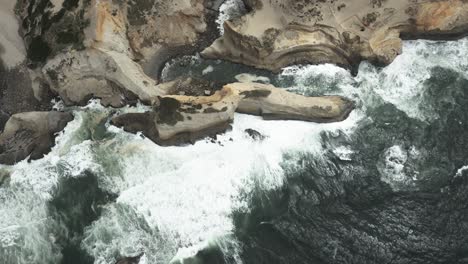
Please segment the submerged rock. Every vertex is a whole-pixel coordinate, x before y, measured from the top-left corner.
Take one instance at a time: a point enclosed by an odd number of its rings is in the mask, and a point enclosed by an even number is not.
[[[3,169],[0,169],[0,187],[5,184],[8,184],[10,177],[10,173],[7,171]]]
[[[31,159],[38,159],[48,152],[54,144],[55,134],[63,129],[73,118],[72,113],[60,112],[26,112],[11,116],[5,125],[3,132],[0,135],[0,164],[4,164],[11,165],[28,157]]]
[[[140,259],[143,255],[143,253],[139,255],[134,257],[126,257],[119,260],[114,264],[138,264],[140,260]]]
[[[401,38],[444,38],[459,37],[468,32],[468,2],[460,0],[428,1],[375,1],[359,0],[350,2],[341,0],[307,1],[288,0],[284,1],[255,0],[245,1],[251,12],[239,18],[224,23],[224,35],[203,51],[202,55],[209,58],[224,59],[274,71],[289,65],[303,63],[331,63],[354,69],[363,59],[379,64],[389,64],[401,52],[402,44]]]
[[[246,129],[244,132],[250,137],[255,140],[261,141],[265,139],[266,137],[262,134],[259,132],[253,129]]]

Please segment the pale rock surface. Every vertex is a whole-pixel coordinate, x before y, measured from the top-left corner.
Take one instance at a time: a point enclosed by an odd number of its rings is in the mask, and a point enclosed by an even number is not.
[[[157,59],[161,65],[168,59],[164,57],[173,50],[195,45],[206,30],[206,10],[203,0],[152,1],[148,0],[124,1],[97,0],[79,1],[38,0],[34,2],[23,0],[19,0],[16,12],[22,23],[21,32],[27,47],[29,60],[32,66],[38,66],[54,92],[60,95],[67,104],[82,104],[92,97],[101,98],[104,105],[121,106],[129,102],[126,97],[130,94],[145,102],[154,103],[149,100],[166,94],[156,87],[157,81],[146,74],[141,65],[152,67]],[[164,58],[159,58],[162,53]]]
[[[339,96],[308,97],[289,92],[284,89],[277,88],[272,85],[261,84],[257,83],[232,83],[224,87],[234,90],[240,95],[241,99],[236,112],[259,115],[266,119],[297,120],[310,121],[324,123],[341,121],[347,118],[349,114],[354,108],[354,102]]]
[[[123,127],[126,131],[135,133],[140,132],[159,145],[175,145],[191,143],[198,139],[226,131],[234,117],[234,113],[238,105],[239,95],[234,91],[224,87],[223,89],[210,96],[205,97],[199,96],[195,97],[189,96],[169,96],[161,98],[159,107],[154,112],[124,114],[116,117],[112,120],[113,124],[119,127]]]
[[[468,2],[463,0],[439,0],[435,1],[419,0],[355,0],[351,1],[337,0],[308,1],[304,0],[251,0],[245,1],[252,11],[244,16],[224,23],[224,35],[203,51],[202,55],[209,58],[224,59],[274,71],[293,64],[306,63],[318,64],[323,63],[331,63],[355,69],[361,60],[367,60],[379,64],[389,64],[401,51],[401,38],[446,38],[459,37],[468,32]]]
[[[171,95],[163,97],[159,100],[160,104],[154,111],[143,113],[135,113],[123,114],[112,119],[113,124],[129,132],[140,132],[156,143],[162,145],[174,145],[192,143],[196,140],[223,132],[229,128],[229,124],[233,121],[235,111],[248,114],[259,115],[267,119],[287,119],[320,122],[337,122],[345,119],[354,108],[353,102],[338,96],[310,97],[294,94],[274,86],[255,83],[235,83],[226,85],[219,91],[210,96],[197,96]]]

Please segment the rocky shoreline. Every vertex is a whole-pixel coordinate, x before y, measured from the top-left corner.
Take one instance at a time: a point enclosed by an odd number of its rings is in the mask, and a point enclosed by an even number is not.
[[[190,144],[207,137],[213,137],[230,129],[236,113],[259,116],[266,120],[293,120],[322,123],[340,122],[347,118],[356,106],[352,99],[331,95],[317,97],[305,96],[271,85],[249,82],[230,83],[223,86],[213,82],[182,76],[170,82],[160,82],[161,71],[167,61],[175,57],[200,52],[204,58],[226,60],[276,72],[289,65],[331,63],[349,69],[354,73],[361,62],[366,61],[378,65],[389,65],[402,51],[402,40],[422,38],[437,39],[456,39],[468,34],[468,2],[464,0],[407,1],[371,0],[328,0],[316,1],[294,0],[243,0],[250,13],[224,22],[224,35],[219,36],[215,21],[221,0],[137,0],[133,1],[115,0],[18,0],[15,7],[0,1],[0,14],[18,18],[17,26],[0,31],[0,165],[13,165],[23,160],[41,159],[52,149],[57,136],[74,118],[72,112],[52,111],[52,99],[59,99],[67,106],[83,106],[96,97],[104,107],[120,108],[140,102],[152,109],[144,113],[111,114],[103,119],[129,133],[140,133],[158,145],[167,146]],[[257,244],[270,244],[264,238],[270,236],[279,244],[284,242],[281,232],[289,232],[297,236],[289,243],[298,245],[300,255],[293,249],[281,253],[291,259],[284,263],[332,262],[337,248],[349,255],[338,260],[344,264],[358,250],[361,262],[394,258],[396,253],[368,251],[377,244],[371,239],[393,239],[382,244],[382,251],[394,248],[408,250],[405,243],[397,242],[418,222],[417,215],[398,220],[391,210],[407,212],[409,206],[425,212],[435,212],[453,201],[462,202],[465,195],[459,194],[457,184],[467,187],[465,178],[451,184],[447,195],[441,191],[431,197],[415,194],[394,195],[388,186],[382,183],[354,183],[363,194],[344,195],[353,185],[346,185],[331,172],[339,170],[336,164],[313,164],[309,166],[315,178],[315,167],[324,167],[330,177],[307,179],[311,191],[295,186],[296,182],[306,182],[301,175],[291,175],[291,189],[282,191],[281,198],[291,204],[278,217],[263,207],[256,208],[247,216],[241,215],[242,223],[249,217],[256,229],[251,238],[244,237],[244,257],[255,263],[260,259],[269,260],[276,244],[259,253]],[[444,238],[434,247],[443,248],[458,234],[456,228],[444,231],[430,221],[438,213],[430,213],[423,219],[427,225],[418,227]],[[351,240],[352,235],[343,223],[348,216],[362,236],[367,235],[361,246],[325,244]],[[245,133],[255,141],[267,140],[266,136],[253,129],[245,129]],[[379,201],[381,207],[362,214],[363,208],[371,198]],[[422,235],[413,244],[422,248],[421,252],[428,251],[426,237]],[[141,255],[123,258],[117,263],[138,263]],[[399,221],[400,228],[379,229],[373,223],[392,225]],[[388,129],[384,119],[375,134]],[[348,204],[330,200],[335,197],[349,199]],[[9,176],[0,171],[0,186]],[[373,167],[373,172],[363,176],[370,178],[378,174]],[[442,264],[447,258],[441,253],[437,256]],[[392,199],[374,198],[382,193]],[[269,223],[255,217],[276,219]],[[14,42],[13,34],[21,40],[21,45]],[[461,252],[462,262],[468,258],[465,252]],[[417,263],[424,263],[430,256],[419,259]],[[368,137],[355,142],[372,142]],[[375,164],[364,159],[361,165]],[[366,159],[378,159],[377,155],[369,155]],[[355,146],[364,153],[366,146]],[[308,250],[313,250],[315,255],[304,254]],[[309,241],[299,238],[305,233]],[[385,110],[376,119],[385,117]],[[279,208],[283,201],[274,201]],[[406,133],[403,129],[393,136]],[[462,222],[462,213],[456,220]],[[305,226],[309,233],[299,229]],[[467,208],[454,208],[460,212]],[[373,230],[360,230],[371,226]]]
[[[256,96],[231,99],[233,107],[223,111],[226,115],[198,112],[209,108],[203,106],[192,113],[182,107],[176,111],[185,111],[185,121],[172,126],[166,124],[164,133],[153,121],[161,113],[174,111],[165,108],[167,104],[161,103],[160,98],[172,98],[190,110],[200,106],[199,101],[211,100],[220,94],[212,94],[221,87],[195,88],[209,93],[189,97],[193,80],[162,83],[158,81],[162,65],[170,58],[199,51],[207,47],[201,54],[209,58],[219,58],[275,71],[292,64],[305,63],[332,63],[352,69],[364,59],[379,64],[389,64],[401,51],[401,37],[433,37],[460,36],[468,31],[468,3],[459,0],[410,2],[378,1],[370,5],[364,0],[355,1],[352,5],[340,1],[292,2],[253,0],[244,2],[250,13],[224,22],[224,35],[207,48],[218,35],[214,21],[221,1],[146,1],[134,2],[93,0],[89,1],[64,1],[60,7],[46,0],[32,2],[19,0],[14,9],[21,26],[19,31],[26,47],[26,62],[9,69],[2,68],[2,120],[6,120],[6,116],[21,112],[51,110],[50,99],[57,96],[67,105],[82,105],[92,98],[99,98],[104,106],[120,107],[140,101],[153,107],[156,111],[136,118],[144,123],[146,134],[157,143],[165,145],[187,142],[226,130],[233,117],[234,111],[262,116],[266,119],[288,119],[319,122],[333,122],[345,119],[353,107],[351,102],[324,97],[332,103],[328,107],[342,109],[329,116],[320,116],[321,108],[308,102],[306,98],[277,89],[267,88],[269,97]],[[114,119],[114,123],[124,127],[128,131],[137,132],[143,126],[122,116]],[[194,121],[200,118],[207,122],[187,124],[189,115]],[[243,89],[250,89],[257,85],[243,85],[235,84]],[[15,82],[20,75],[24,82]]]
[[[244,16],[224,23],[225,34],[201,53],[207,58],[225,59],[259,68],[277,71],[286,66],[298,64],[312,64],[331,63],[348,68],[355,72],[360,62],[366,60],[378,65],[388,65],[401,53],[402,39],[425,38],[438,39],[456,38],[465,35],[468,29],[468,2],[459,0],[439,1],[378,1],[356,0],[351,3],[347,1],[286,1],[254,0],[245,2],[251,11]]]
[[[331,97],[322,99],[329,103],[323,108],[319,99],[306,98],[272,87],[251,91],[256,85],[247,85],[234,84],[215,93],[219,88],[200,81],[180,80],[168,83],[159,83],[158,78],[147,76],[148,68],[159,73],[164,62],[173,56],[193,53],[208,46],[218,35],[216,26],[214,22],[216,11],[222,1],[177,1],[169,3],[164,1],[143,1],[139,4],[116,1],[86,1],[64,2],[62,6],[55,6],[47,0],[32,2],[19,0],[14,10],[21,23],[20,33],[23,37],[27,52],[27,61],[10,71],[22,73],[27,79],[21,89],[28,89],[29,93],[17,93],[4,97],[6,102],[20,94],[18,101],[24,101],[31,108],[25,107],[28,111],[51,110],[50,100],[57,95],[67,106],[84,105],[90,98],[99,98],[104,106],[120,107],[140,101],[153,107],[155,111],[137,117],[133,114],[127,114],[138,121],[121,116],[113,119],[113,123],[123,127],[128,131],[137,132],[141,131],[158,144],[167,145],[193,142],[197,139],[222,132],[229,128],[235,111],[263,116],[266,119],[289,119],[320,122],[342,121],[353,108],[351,102]],[[184,121],[155,125],[168,115],[176,115],[184,111]],[[5,74],[5,95],[17,88],[12,78]],[[5,107],[3,116],[24,112],[18,103],[10,108]],[[168,28],[179,33],[174,35],[155,28],[156,23],[161,28]],[[12,148],[5,139],[0,144]],[[191,95],[193,89],[205,91]],[[178,104],[177,110],[168,106]],[[164,103],[171,100],[176,103]],[[261,92],[268,92],[264,97]],[[26,152],[21,157],[26,158]]]

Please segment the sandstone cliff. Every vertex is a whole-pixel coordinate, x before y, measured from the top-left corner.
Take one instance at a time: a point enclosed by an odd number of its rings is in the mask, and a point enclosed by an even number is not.
[[[331,63],[354,69],[362,59],[378,64],[389,64],[401,51],[401,38],[449,38],[458,37],[468,32],[468,2],[463,0],[438,0],[434,1],[418,0],[356,0],[352,1],[334,0],[307,1],[303,0],[249,0],[245,3],[250,7],[251,13],[224,23],[224,35],[202,53],[206,57],[228,60],[274,71],[278,71],[283,67],[294,64],[307,63],[317,64],[324,63]]]

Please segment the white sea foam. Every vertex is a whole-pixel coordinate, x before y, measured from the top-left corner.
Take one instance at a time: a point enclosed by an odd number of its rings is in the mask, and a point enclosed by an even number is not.
[[[426,79],[429,68],[438,64],[459,70],[467,65],[453,58],[457,47],[466,51],[466,39],[450,44],[443,44],[441,49],[425,41],[405,43],[404,54],[398,58],[395,63],[380,71],[363,63],[360,74],[355,79],[346,71],[331,65],[288,67],[282,72],[282,79],[293,78],[293,83],[288,89],[303,94],[340,94],[356,100],[359,107],[343,122],[328,124],[318,124],[295,121],[264,121],[258,117],[236,114],[232,131],[219,136],[216,143],[206,139],[185,147],[160,147],[138,135],[129,134],[113,126],[108,126],[108,131],[116,134],[113,138],[93,141],[86,140],[94,125],[109,111],[94,101],[81,112],[76,112],[76,118],[57,139],[58,145],[43,159],[29,163],[25,162],[6,168],[12,172],[11,186],[22,187],[15,193],[6,193],[4,189],[0,189],[3,201],[0,205],[0,232],[7,235],[0,240],[5,256],[13,256],[8,249],[20,241],[29,241],[23,246],[24,254],[28,254],[42,263],[55,262],[53,235],[48,234],[44,226],[33,224],[30,229],[25,229],[29,223],[38,223],[47,216],[45,205],[60,177],[75,177],[88,168],[98,174],[100,187],[118,195],[117,202],[105,207],[103,215],[86,229],[86,238],[81,246],[96,259],[96,263],[114,263],[117,253],[124,255],[134,255],[145,251],[143,258],[146,263],[168,263],[171,259],[186,258],[210,241],[216,241],[231,234],[234,228],[231,215],[234,210],[248,210],[244,194],[255,187],[267,190],[278,188],[283,185],[284,153],[293,159],[296,153],[306,152],[320,158],[324,151],[320,135],[323,131],[334,132],[340,131],[349,135],[353,132],[361,119],[365,118],[365,108],[381,99],[394,104],[411,117],[427,120],[431,115],[417,108],[423,102],[419,94],[425,89],[420,83]],[[414,175],[406,175],[405,164],[408,158],[417,155],[417,151],[406,151],[398,144],[384,152],[380,169],[382,180],[399,188],[399,184],[414,181]],[[243,132],[248,128],[252,128],[267,136],[264,141],[254,141]],[[345,160],[352,150],[336,148],[335,152]],[[424,55],[423,45],[429,45],[429,50],[437,50],[437,54]],[[136,108],[124,108],[128,112],[142,112],[146,107],[140,106]],[[24,201],[26,205],[20,206],[16,201]],[[22,251],[17,257],[25,258]],[[33,263],[21,260],[16,263]]]
[[[219,15],[216,21],[217,25],[218,23],[218,28],[222,36],[224,33],[224,29],[223,25],[226,20],[229,20],[233,18],[238,17],[246,13],[246,8],[242,0],[227,0],[220,6],[219,11]]]
[[[458,169],[455,175],[455,177],[461,177],[463,174],[463,172],[468,170],[468,165],[465,165]]]
[[[258,82],[268,84],[270,83],[270,79],[268,77],[255,75],[253,74],[246,73],[242,73],[235,76],[235,79],[240,82],[248,83],[253,82]]]
[[[212,65],[207,66],[202,72],[202,75],[205,75],[214,71],[214,69]]]
[[[354,79],[346,70],[330,64],[318,65],[294,66],[285,68],[281,75],[283,79],[289,77],[294,79],[294,85],[293,89],[301,93],[317,90],[324,94],[331,94],[342,91],[353,98],[363,102],[363,108],[373,105],[380,104],[379,100],[391,103],[410,117],[429,122],[437,118],[436,109],[431,109],[424,97],[427,87],[425,82],[430,78],[432,71],[435,67],[441,67],[455,71],[468,79],[468,60],[459,59],[468,57],[468,37],[459,41],[443,42],[430,41],[426,40],[405,41],[403,45],[403,53],[396,58],[389,66],[379,69],[366,62],[362,63],[359,69],[359,73]]]
[[[283,183],[283,169],[280,165],[283,160],[283,154],[304,151],[321,155],[324,151],[320,143],[320,132],[341,130],[347,133],[353,129],[359,116],[353,113],[345,122],[329,124],[317,124],[295,121],[264,121],[258,117],[236,114],[232,131],[219,136],[216,143],[206,140],[199,141],[193,145],[181,147],[160,147],[146,139],[120,131],[114,140],[119,143],[107,143],[113,148],[109,151],[121,157],[122,175],[105,180],[114,182],[112,192],[121,193],[116,203],[132,209],[151,230],[158,230],[158,236],[165,241],[172,241],[173,245],[163,246],[160,240],[145,244],[139,243],[141,252],[155,252],[146,256],[150,263],[166,263],[176,254],[178,258],[189,255],[209,241],[215,241],[231,233],[234,227],[231,216],[233,210],[248,210],[245,198],[241,196],[242,191],[248,191],[255,186],[267,190],[280,187]],[[97,239],[104,233],[114,232],[116,219],[123,219],[119,215],[115,214],[110,217],[103,217],[88,230],[84,246],[90,254],[103,261],[111,261],[111,253],[116,251],[136,254],[135,238],[127,233],[115,236],[110,242]],[[244,133],[246,128],[252,128],[267,136],[263,142],[256,142]],[[140,230],[136,233],[145,233],[144,237],[149,237],[148,231]]]
[[[69,123],[63,132],[56,138],[57,144],[48,155],[41,159],[30,162],[22,161],[13,166],[0,166],[4,169],[11,172],[11,179],[8,186],[0,188],[0,254],[2,263],[58,263],[61,256],[59,247],[54,242],[53,226],[57,224],[48,214],[47,202],[52,198],[53,192],[58,182],[61,177],[75,177],[85,170],[92,170],[96,167],[90,154],[91,141],[79,141],[79,133],[83,125],[84,113],[75,113],[75,120]]]
[[[385,101],[393,104],[399,109],[404,112],[410,117],[425,121],[430,121],[437,118],[436,109],[431,109],[426,106],[427,102],[424,101],[424,94],[427,88],[424,82],[430,78],[432,70],[436,67],[441,67],[455,71],[461,74],[466,78],[468,77],[468,60],[462,58],[468,58],[468,37],[459,41],[445,42],[439,42],[423,40],[411,41],[405,41],[403,45],[403,53],[396,58],[391,64],[380,71],[366,63],[361,65],[357,80],[364,86],[368,86]]]
[[[18,263],[58,263],[60,258],[58,246],[53,244],[49,231],[53,224],[48,215],[48,209],[45,202],[42,197],[32,194],[14,186],[9,186],[8,189],[4,188],[0,188],[0,257],[1,263],[9,264]]]
[[[394,182],[403,182],[408,180],[408,178],[405,174],[404,169],[406,161],[407,163],[408,157],[407,152],[400,147],[402,146],[395,145],[386,150],[384,154],[384,159],[383,164],[385,165],[379,168],[383,181],[391,184]]]
[[[339,146],[333,150],[333,152],[340,160],[347,161],[351,161],[352,159],[351,157],[354,152],[352,149],[347,146]]]
[[[385,150],[377,166],[382,181],[388,184],[396,191],[400,190],[405,189],[414,185],[418,179],[419,173],[418,171],[411,167],[411,162],[420,158],[420,152],[413,146],[407,150],[399,145],[395,145]]]

